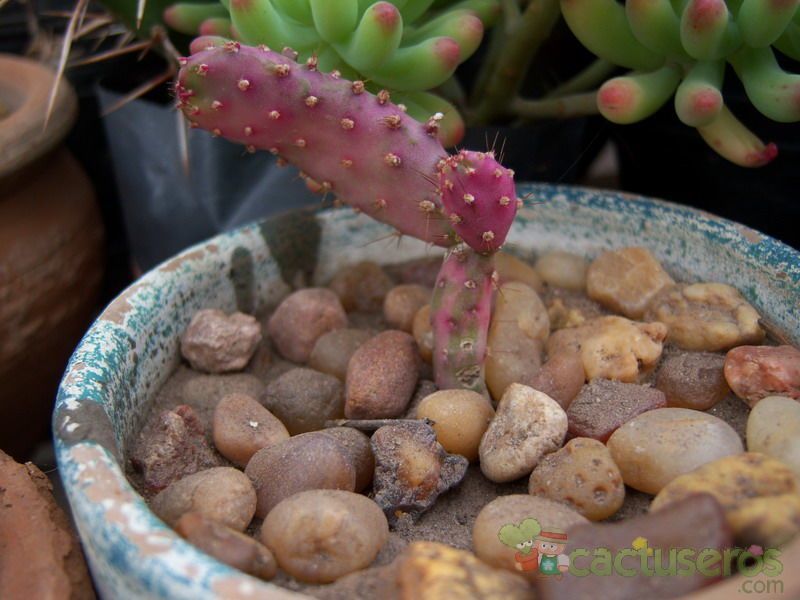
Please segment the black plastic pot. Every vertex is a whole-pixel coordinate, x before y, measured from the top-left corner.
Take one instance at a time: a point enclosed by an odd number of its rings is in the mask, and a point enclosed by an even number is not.
[[[599,117],[564,120],[547,120],[514,127],[502,126],[469,128],[459,147],[480,150],[494,148],[498,154],[502,151],[503,165],[514,170],[516,180],[555,183],[575,183],[585,171],[602,147],[608,136],[608,125]]]
[[[670,103],[651,118],[635,125],[612,127],[612,135],[618,147],[621,187],[626,190],[687,204],[742,223],[773,236],[800,249],[800,123],[790,124],[775,123],[756,113],[741,93],[734,90],[725,94],[726,102],[733,112],[765,141],[774,142],[779,148],[778,158],[766,166],[750,169],[737,166],[723,159],[709,148],[695,130],[680,123]]]

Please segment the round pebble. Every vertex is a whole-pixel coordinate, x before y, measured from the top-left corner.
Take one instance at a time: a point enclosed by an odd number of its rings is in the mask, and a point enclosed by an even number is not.
[[[288,371],[270,383],[262,397],[262,402],[285,426],[292,435],[323,429],[327,420],[338,419],[344,417],[344,394],[342,382],[335,377],[307,368],[296,368]]]
[[[571,253],[560,251],[554,251],[545,254],[536,261],[535,266],[536,271],[544,282],[551,286],[563,288],[573,291],[584,291],[586,287],[587,272],[588,266],[583,257]]]
[[[347,317],[338,297],[326,288],[307,288],[296,291],[285,298],[278,306],[268,321],[268,331],[271,339],[282,356],[291,361],[298,363],[306,363],[318,338],[329,331],[347,326]]]
[[[514,322],[503,322],[493,319],[489,332],[487,356],[485,362],[485,380],[491,396],[496,400],[502,397],[504,393],[511,384],[516,383],[526,384],[532,382],[541,369],[542,361],[543,344],[542,340],[529,338]]]
[[[379,265],[373,262],[365,261],[353,265],[347,266],[336,273],[328,286],[338,297],[342,305],[347,312],[356,311],[372,312],[381,310],[386,295],[393,286],[392,281]]]
[[[558,402],[560,406],[566,410],[580,391],[585,381],[585,374],[582,361],[578,353],[565,351],[549,357],[547,361],[543,364],[537,374],[530,379],[528,385],[533,388],[546,394]]]
[[[663,289],[675,283],[664,270],[661,265],[648,249],[640,247],[628,247],[616,250],[605,251],[593,261],[587,272],[587,292],[590,298],[597,301],[616,313],[620,313],[632,319],[640,319],[653,298]]]
[[[515,383],[529,384],[530,380],[538,373],[541,366],[543,341],[548,337],[550,330],[549,317],[545,307],[535,290],[522,283],[514,281],[502,284],[497,294],[487,341],[488,351],[485,366],[486,383],[493,398],[500,399],[510,384]]]
[[[517,573],[515,555],[519,549],[506,545],[500,539],[499,534],[502,528],[508,526],[516,529],[520,538],[527,533],[537,535],[541,531],[557,529],[565,531],[571,527],[589,523],[587,519],[566,505],[542,497],[516,494],[498,497],[487,504],[479,513],[474,523],[472,533],[472,543],[475,554],[487,564]],[[531,531],[522,522],[528,519],[535,519],[540,529]]]
[[[194,369],[211,373],[218,373],[241,370],[247,365],[261,340],[261,325],[254,317],[238,312],[228,315],[223,311],[215,309],[203,309],[194,314],[188,327],[181,338],[180,346],[183,357],[188,360]]]
[[[461,455],[472,461],[476,460],[481,439],[495,413],[489,401],[479,393],[469,390],[440,390],[424,398],[418,406],[416,412],[417,418],[432,420],[437,440],[448,453]]]
[[[372,483],[375,467],[375,461],[369,437],[357,429],[350,427],[334,427],[321,430],[320,433],[330,436],[338,442],[355,469],[355,491],[360,492]]]
[[[651,510],[656,511],[698,493],[708,493],[714,496],[721,505],[738,544],[745,547],[755,543],[764,547],[779,547],[800,531],[800,483],[792,470],[780,461],[764,454],[748,452],[726,457],[710,462],[691,472],[674,479],[661,490],[651,504]]]
[[[427,304],[417,311],[412,324],[412,333],[418,347],[422,359],[428,363],[432,363],[434,345],[432,324],[431,323],[431,311],[430,304]]]
[[[611,516],[623,505],[625,490],[621,473],[604,444],[596,440],[588,438],[573,438],[560,450],[544,456],[532,473],[529,482],[529,494],[546,497],[552,500],[566,504],[588,519],[594,521],[602,520]]]
[[[614,461],[619,467],[626,485],[649,494],[656,494],[672,480],[705,464],[726,456],[738,454],[744,451],[739,435],[724,421],[708,413],[682,408],[662,408],[642,413],[621,426],[611,436],[607,444]]]
[[[309,367],[318,371],[332,375],[343,381],[346,377],[347,367],[350,359],[354,353],[362,344],[375,335],[373,331],[349,328],[344,328],[331,331],[321,336],[316,342],[309,358]]]
[[[682,284],[664,288],[651,302],[646,313],[647,320],[663,322],[669,328],[668,341],[686,350],[713,352],[727,350],[737,345],[761,343],[765,334],[759,323],[759,315],[734,287],[719,283],[696,283],[689,285]]]
[[[666,395],[667,406],[687,408],[698,410],[707,410],[723,400],[730,390],[724,377],[723,368],[725,358],[719,354],[707,353],[682,353],[666,358],[660,366],[654,385]]]
[[[543,293],[544,287],[541,277],[533,267],[526,262],[510,254],[503,252],[499,252],[495,254],[495,268],[501,283],[515,281],[527,285],[538,293]]]
[[[754,406],[763,398],[774,395],[788,396],[800,400],[800,350],[788,345],[780,346],[742,346],[734,348],[727,353],[724,366],[724,375],[733,392],[750,406]]]
[[[175,525],[176,532],[201,551],[234,568],[264,580],[268,580],[274,577],[277,571],[277,566],[274,556],[265,546],[251,537],[231,529],[199,513],[191,512],[183,515]]]
[[[549,316],[546,307],[537,293],[534,289],[520,282],[513,281],[501,285],[496,295],[495,304],[492,314],[492,321],[513,322],[531,339],[546,340],[550,332]]]
[[[416,344],[413,337],[407,333],[394,330],[387,330],[370,339],[357,349],[349,362],[346,380],[345,416],[349,419],[373,419],[398,417],[405,411],[416,386],[419,375],[420,360]]]
[[[781,396],[772,396],[761,399],[751,411],[747,421],[746,437],[748,450],[752,452],[759,452],[776,458],[791,468],[800,479],[800,402],[792,398]]]
[[[170,485],[154,497],[151,502],[152,511],[170,526],[174,526],[181,516],[189,512],[198,512],[237,531],[244,531],[252,519],[256,508],[256,493],[250,480],[239,470],[229,467],[215,467],[186,476]]]
[[[252,397],[244,394],[230,394],[222,399],[217,406],[214,413],[212,429],[214,445],[223,456],[240,467],[244,467],[256,451],[289,438],[289,433],[283,423]]]
[[[431,296],[431,290],[422,286],[414,284],[401,284],[391,289],[386,295],[383,306],[384,317],[390,328],[408,332],[412,331],[413,320],[417,312],[424,306],[430,302]]]
[[[281,568],[300,581],[311,583],[330,583],[347,574],[366,567],[373,561],[389,537],[388,523],[381,509],[367,497],[346,491],[324,490],[313,490],[299,493],[281,502],[272,510],[263,523],[260,536],[263,542],[274,553]]]
[[[567,432],[567,415],[557,402],[545,394],[522,384],[512,384],[508,388],[498,404],[496,413],[481,441],[479,449],[481,470],[488,479],[497,482],[505,482],[514,480],[531,473],[543,456],[560,448]]]
[[[294,436],[283,442],[261,450],[255,454],[245,468],[245,474],[252,480],[257,496],[256,515],[263,518],[280,502],[286,498],[301,491],[317,489],[336,489],[350,491],[355,490],[356,470],[347,452],[334,437],[318,432],[312,432]]]

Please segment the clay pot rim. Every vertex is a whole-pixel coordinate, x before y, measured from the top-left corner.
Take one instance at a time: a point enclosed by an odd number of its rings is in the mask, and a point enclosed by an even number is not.
[[[0,181],[21,170],[46,154],[59,144],[68,133],[77,116],[78,104],[76,94],[66,78],[62,77],[49,121],[45,121],[50,91],[55,79],[55,73],[48,67],[31,59],[0,53],[0,102],[12,110],[0,119]]]
[[[53,430],[60,473],[102,593],[135,589],[159,597],[206,599],[247,591],[269,598],[298,597],[293,593],[236,571],[192,548],[153,514],[125,477],[119,445],[136,418],[136,404],[145,403],[177,360],[177,336],[196,309],[211,306],[235,311],[239,301],[230,269],[233,256],[252,255],[253,309],[276,303],[290,289],[280,275],[282,259],[286,259],[265,220],[216,237],[188,249],[150,271],[113,301],[89,330],[71,360],[61,384],[53,417]],[[565,186],[519,184],[518,194],[530,194],[542,203],[521,210],[508,241],[526,250],[558,249],[593,256],[608,246],[647,244],[680,278],[726,281],[740,288],[752,303],[786,333],[791,343],[800,344],[800,328],[794,308],[800,295],[800,253],[775,240],[736,223],[696,210],[657,200],[620,193]],[[313,266],[316,281],[327,281],[340,266],[369,257],[385,264],[425,256],[430,250],[419,240],[406,239],[389,251],[378,243],[391,229],[343,208],[310,215],[307,226],[320,226],[323,235],[313,254],[326,257]],[[697,591],[692,597],[711,599],[726,598],[745,580],[739,576]],[[786,566],[800,559],[800,539],[795,539],[783,554]],[[787,589],[800,583],[788,569],[782,574]]]

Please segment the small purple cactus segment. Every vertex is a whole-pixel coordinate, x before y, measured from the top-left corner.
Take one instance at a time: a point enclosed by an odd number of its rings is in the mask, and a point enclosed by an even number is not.
[[[512,171],[499,164],[492,152],[479,152],[463,150],[439,163],[439,184],[444,209],[456,233],[476,252],[487,254],[497,251],[503,244],[517,211],[517,202]]]
[[[250,47],[233,41],[219,45],[218,39],[207,38],[181,69],[176,87],[178,104],[193,125],[245,145],[251,150],[268,150],[298,167],[311,187],[331,192],[354,208],[407,234],[440,246],[451,246],[456,240],[450,223],[443,213],[438,191],[436,167],[448,155],[436,138],[436,126],[417,122],[389,100],[386,92],[376,96],[364,90],[364,83],[347,81],[336,74],[321,73],[314,65],[298,64],[284,54],[272,51],[265,47]]]
[[[439,389],[468,389],[488,395],[484,379],[484,366],[487,348],[487,342],[496,277],[493,254],[484,255],[462,245],[448,251],[437,278],[432,301],[432,327],[434,334],[433,363],[436,383]]]

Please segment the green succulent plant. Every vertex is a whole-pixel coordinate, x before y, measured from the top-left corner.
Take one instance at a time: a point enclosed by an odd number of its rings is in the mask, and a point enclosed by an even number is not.
[[[569,27],[587,49],[612,64],[631,69],[628,74],[610,79],[598,89],[597,102],[600,113],[612,122],[626,124],[637,122],[653,114],[673,97],[676,114],[687,126],[694,127],[712,148],[730,161],[743,166],[760,166],[775,158],[778,149],[772,144],[764,144],[737,119],[725,105],[722,93],[726,64],[730,64],[744,86],[747,96],[756,109],[770,119],[780,122],[800,121],[800,74],[785,72],[778,63],[774,50],[800,61],[800,0],[627,0],[624,5],[612,0],[561,0],[561,9]]]

